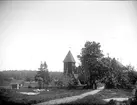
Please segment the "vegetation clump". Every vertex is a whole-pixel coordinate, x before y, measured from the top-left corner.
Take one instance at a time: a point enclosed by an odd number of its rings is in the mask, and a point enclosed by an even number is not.
[[[101,82],[105,84],[105,88],[110,89],[114,88],[121,89],[132,89],[132,88],[134,84],[137,79],[137,74],[135,71],[134,67],[130,66],[132,65],[125,66],[117,60],[114,58],[109,57],[109,54],[106,58],[103,54],[100,43],[87,41],[84,46],[81,50],[80,56],[79,54],[78,57],[79,58],[81,63],[78,68],[78,69],[82,71],[80,74],[82,74],[84,78],[84,83],[87,84],[88,87],[93,88],[97,88],[96,85],[99,82]]]
[[[49,84],[51,80],[50,77],[48,70],[48,68],[46,67],[48,67],[45,61],[44,64],[41,63],[39,70],[36,75],[35,77],[35,81],[38,81],[39,87],[39,89],[44,88],[44,86]]]

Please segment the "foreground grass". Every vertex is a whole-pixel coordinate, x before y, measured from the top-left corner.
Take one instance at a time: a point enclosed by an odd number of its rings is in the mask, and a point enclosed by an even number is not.
[[[82,99],[79,99],[73,102],[62,104],[59,105],[105,105],[108,103],[99,98],[93,95],[89,95],[91,96],[87,96]]]
[[[80,99],[76,101],[68,103],[62,104],[59,105],[113,105],[111,104],[106,102],[102,99],[112,98],[116,98],[117,96],[117,98],[124,97],[131,97],[132,95],[132,94],[131,90],[127,90],[117,89],[103,89],[105,90],[101,91],[94,95],[90,95],[85,97],[82,99]]]
[[[62,89],[48,89],[51,91],[46,92],[48,91],[44,91],[37,95],[36,95],[31,96],[22,94],[18,93],[21,92],[21,90],[1,90],[1,94],[2,92],[4,93],[0,98],[3,100],[0,100],[0,103],[5,104],[5,102],[7,102],[6,105],[29,105],[38,103],[48,101],[54,99],[62,98],[64,97],[68,97],[76,95],[79,95],[86,92],[91,91],[91,90],[82,89],[81,91],[81,89],[77,90],[73,89],[72,90]],[[28,92],[32,92],[32,89],[28,89]],[[26,91],[27,90],[22,90],[22,91]]]
[[[25,88],[24,89],[16,90],[18,91],[12,90],[0,90],[1,94],[3,92],[4,94],[2,95],[0,94],[3,97],[0,97],[0,104],[5,105],[3,104],[10,105],[28,105],[35,104],[51,100],[56,99],[62,98],[64,97],[68,97],[76,95],[79,95],[86,92],[90,91],[92,90],[82,89],[77,90],[75,89],[70,90],[64,89],[48,89],[51,91],[44,91],[37,95],[31,96],[21,94],[18,92],[29,91],[27,92],[31,92],[34,90]],[[131,90],[109,89],[103,89],[105,90],[101,91],[94,95],[90,95],[83,98],[84,99],[79,99],[76,101],[70,103],[62,104],[59,105],[63,105],[107,105],[105,104],[109,105],[109,104],[102,100],[105,99],[110,98],[131,97],[132,95],[132,94]]]
[[[105,90],[101,91],[94,96],[98,97],[102,99],[113,98],[121,98],[122,97],[123,98],[132,97],[132,90],[128,90],[116,89],[103,89]]]

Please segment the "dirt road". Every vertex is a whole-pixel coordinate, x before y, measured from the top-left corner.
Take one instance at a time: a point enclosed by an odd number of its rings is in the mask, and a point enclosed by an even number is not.
[[[68,97],[63,98],[59,99],[51,100],[49,101],[36,104],[34,105],[52,105],[56,104],[67,103],[78,100],[79,99],[81,99],[89,95],[93,95],[104,89],[104,87],[101,87],[97,89],[89,92],[84,93],[80,95]]]

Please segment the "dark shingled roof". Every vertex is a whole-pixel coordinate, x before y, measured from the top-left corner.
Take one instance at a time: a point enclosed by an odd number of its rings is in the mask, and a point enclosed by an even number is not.
[[[69,51],[65,58],[63,62],[75,62],[74,57],[73,57],[71,52]]]

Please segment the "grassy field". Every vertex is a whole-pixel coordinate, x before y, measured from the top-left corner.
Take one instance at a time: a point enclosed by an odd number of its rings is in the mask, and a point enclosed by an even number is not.
[[[110,105],[106,102],[102,100],[104,99],[111,98],[117,98],[124,97],[122,98],[127,97],[132,97],[132,91],[130,90],[126,90],[112,89],[103,89],[105,90],[101,91],[98,93],[94,95],[87,96],[82,99],[80,99],[76,101],[70,103],[62,104],[59,105]]]
[[[73,102],[62,104],[59,105],[105,105],[108,103],[99,98],[93,95],[89,95],[91,96],[87,96],[82,99],[78,99],[78,100]]]
[[[124,98],[128,97],[132,97],[132,90],[128,90],[116,89],[104,89],[104,90],[100,92],[95,95],[96,96],[102,99],[111,98],[115,98],[115,97],[119,98],[123,97]]]
[[[77,95],[81,94],[85,92],[91,91],[92,90],[82,89],[77,90],[71,89],[72,90],[62,89],[49,89],[49,91],[44,91],[39,93],[41,94],[35,95],[31,95],[33,96],[21,94],[18,92],[33,92],[33,89],[23,88],[24,89],[15,90],[11,90],[5,91],[4,96],[6,95],[6,98],[3,99],[6,99],[7,102],[16,104],[17,105],[29,105],[38,103],[48,101],[54,99],[62,98],[65,97]]]
[[[29,88],[22,88],[18,90],[4,90],[4,97],[3,100],[9,103],[5,105],[10,105],[14,104],[15,105],[29,105],[38,103],[48,101],[53,99],[57,99],[65,97],[73,96],[75,95],[79,95],[86,92],[91,91],[91,89],[73,89],[69,90],[65,89],[51,88],[47,91],[40,92],[40,94],[31,96],[27,95],[20,94],[19,92],[34,92],[33,89]],[[131,90],[109,89],[103,89],[105,90],[101,91],[93,96],[94,95],[87,96],[82,99],[78,100],[77,101],[65,104],[60,104],[63,105],[81,105],[85,104],[86,105],[104,105],[107,103],[102,99],[113,98],[118,98],[123,97],[121,98],[130,97],[132,96],[132,92]],[[0,100],[0,104],[6,104],[1,102],[3,101],[1,100]]]

